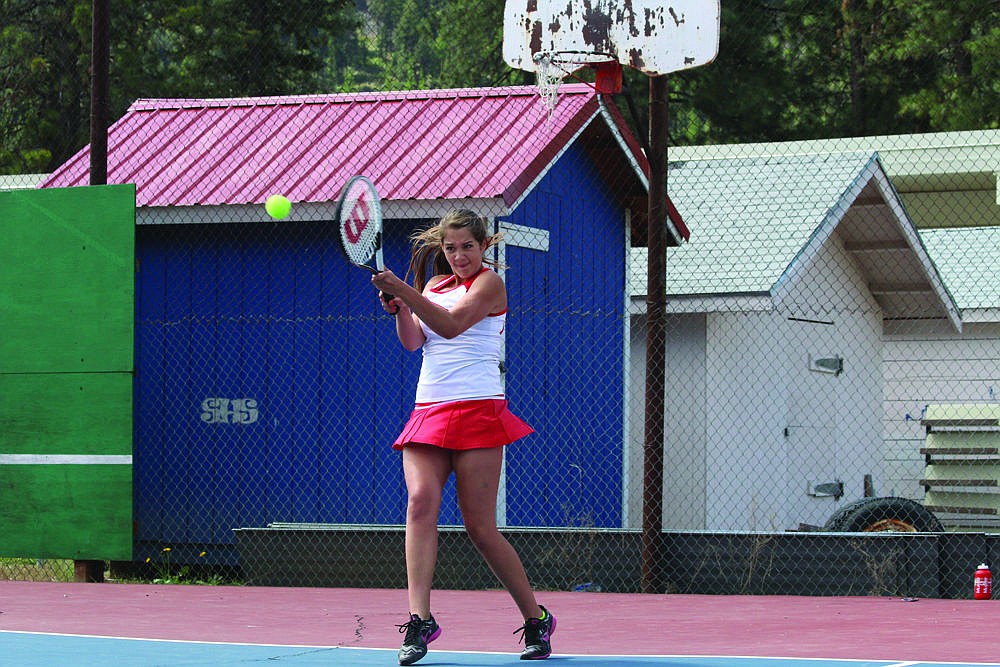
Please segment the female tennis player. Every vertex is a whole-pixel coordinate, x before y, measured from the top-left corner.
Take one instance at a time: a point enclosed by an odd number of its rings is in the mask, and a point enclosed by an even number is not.
[[[506,287],[498,274],[484,265],[484,252],[499,239],[490,234],[487,221],[468,210],[451,211],[432,227],[414,236],[409,272],[414,278],[412,287],[388,270],[373,275],[372,282],[382,293],[395,296],[382,306],[390,313],[397,308],[396,331],[401,344],[410,351],[423,350],[423,359],[416,392],[416,406],[393,447],[402,451],[403,471],[408,494],[405,541],[410,618],[398,628],[406,634],[398,655],[400,665],[411,665],[426,655],[427,643],[439,637],[441,629],[430,612],[430,595],[438,548],[437,524],[443,488],[452,471],[455,475],[458,502],[468,536],[512,597],[523,617],[522,634],[525,646],[520,659],[545,659],[551,654],[550,639],[557,619],[537,602],[518,554],[496,527],[496,505],[504,446],[534,431],[509,411],[503,392],[499,368],[501,341],[507,307]]]

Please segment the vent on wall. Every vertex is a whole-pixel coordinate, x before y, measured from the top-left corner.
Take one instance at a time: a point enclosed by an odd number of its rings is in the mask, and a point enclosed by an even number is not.
[[[808,363],[810,371],[832,374],[838,376],[843,372],[844,360],[841,356],[823,357],[816,357],[809,355]]]

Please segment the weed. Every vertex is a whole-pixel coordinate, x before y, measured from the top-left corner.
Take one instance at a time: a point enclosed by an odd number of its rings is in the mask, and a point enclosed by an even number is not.
[[[172,547],[164,547],[161,552],[160,560],[154,561],[152,557],[147,557],[145,562],[153,568],[156,574],[152,581],[157,584],[199,584],[218,585],[223,583],[221,576],[217,575],[211,575],[206,579],[194,577],[192,566],[188,564],[184,564],[179,567],[171,563]],[[208,553],[202,550],[197,557],[204,559]]]

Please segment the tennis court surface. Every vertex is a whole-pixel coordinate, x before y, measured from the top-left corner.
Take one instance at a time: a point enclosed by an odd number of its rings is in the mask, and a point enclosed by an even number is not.
[[[397,590],[78,584],[0,582],[0,665],[230,665],[272,662],[293,665],[394,665],[400,637],[395,625],[406,620],[406,594]],[[1000,601],[842,597],[639,595],[601,593],[539,592],[540,601],[556,613],[559,621],[551,663],[568,665],[729,667],[869,665],[873,667],[931,667],[935,665],[1000,665],[995,631],[1000,623]],[[520,623],[512,603],[503,591],[436,591],[433,598],[435,615],[445,631],[419,665],[519,665],[517,637],[511,632]]]

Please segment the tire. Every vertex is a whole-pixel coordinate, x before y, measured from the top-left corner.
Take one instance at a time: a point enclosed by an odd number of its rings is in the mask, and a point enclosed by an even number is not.
[[[909,499],[894,497],[879,497],[877,498],[865,498],[848,504],[836,511],[825,524],[824,530],[834,532],[943,532],[943,526],[934,514],[921,504]]]

